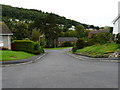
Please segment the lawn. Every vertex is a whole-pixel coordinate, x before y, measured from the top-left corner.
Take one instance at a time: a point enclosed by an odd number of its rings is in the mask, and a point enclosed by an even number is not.
[[[16,51],[4,50],[0,50],[0,54],[2,54],[2,58],[0,58],[0,61],[5,61],[14,60],[18,60],[28,58],[34,56],[34,54],[32,54],[20,51]]]
[[[44,48],[47,49],[53,49],[51,50],[61,49],[72,48],[70,47],[59,47],[55,48]]]
[[[106,43],[108,44],[99,45],[95,45],[86,47],[82,49],[78,49],[76,53],[79,54],[87,55],[90,56],[95,57],[102,56],[106,56],[106,57],[111,53],[115,52],[116,50],[120,48],[120,45],[115,43]]]

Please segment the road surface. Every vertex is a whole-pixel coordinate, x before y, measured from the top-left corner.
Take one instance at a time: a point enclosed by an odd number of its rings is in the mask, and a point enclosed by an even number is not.
[[[34,63],[29,64],[3,67],[2,70],[2,84],[3,88],[118,88],[118,64],[116,63],[96,62],[82,61],[75,58],[71,57],[64,53],[65,49],[63,50],[47,50],[48,54],[41,59]]]

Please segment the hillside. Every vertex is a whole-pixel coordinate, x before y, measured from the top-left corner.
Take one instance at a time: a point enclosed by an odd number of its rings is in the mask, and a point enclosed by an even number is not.
[[[50,13],[46,12],[46,13],[40,10],[32,9],[26,9],[22,8],[14,7],[7,5],[2,5],[2,19],[5,23],[6,22],[11,19],[13,20],[17,19],[21,21],[21,20],[24,21],[24,20],[27,21],[33,21],[37,18],[39,17],[44,18],[46,18],[47,15],[51,14],[57,18],[57,24],[61,24],[65,26],[67,29],[71,27],[71,26],[75,26],[79,24],[82,24],[86,29],[89,28],[94,28],[92,29],[99,28],[93,25],[84,24],[76,21],[75,20],[67,19],[65,17],[57,15],[58,14]]]

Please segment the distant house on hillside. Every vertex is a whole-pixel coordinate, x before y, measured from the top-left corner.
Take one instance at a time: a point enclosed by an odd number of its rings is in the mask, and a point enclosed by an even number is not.
[[[110,32],[110,30],[93,30],[88,32],[88,37],[91,38],[93,33],[94,34],[105,32]]]
[[[58,44],[57,42],[58,46],[61,46],[63,42],[67,42],[65,41],[69,42],[74,43],[78,40],[77,39],[76,37],[59,37],[58,40]]]
[[[5,48],[11,49],[11,37],[13,34],[9,29],[5,23],[1,22],[0,23],[0,47],[7,47]]]

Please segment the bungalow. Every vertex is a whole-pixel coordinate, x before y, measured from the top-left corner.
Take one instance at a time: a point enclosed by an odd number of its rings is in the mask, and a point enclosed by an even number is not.
[[[119,0],[118,7],[118,15],[113,21],[114,26],[113,33],[113,34],[117,34],[120,33],[120,2]]]
[[[110,32],[110,30],[106,29],[104,30],[93,30],[88,32],[88,37],[91,38],[92,36],[92,34],[100,33],[105,32]]]
[[[61,46],[63,42],[67,42],[65,41],[69,42],[74,43],[78,40],[77,39],[76,37],[58,37],[58,44],[57,42],[58,46]]]
[[[11,49],[11,37],[13,34],[9,29],[5,23],[1,22],[0,23],[0,48],[3,47],[7,47],[5,48]]]

